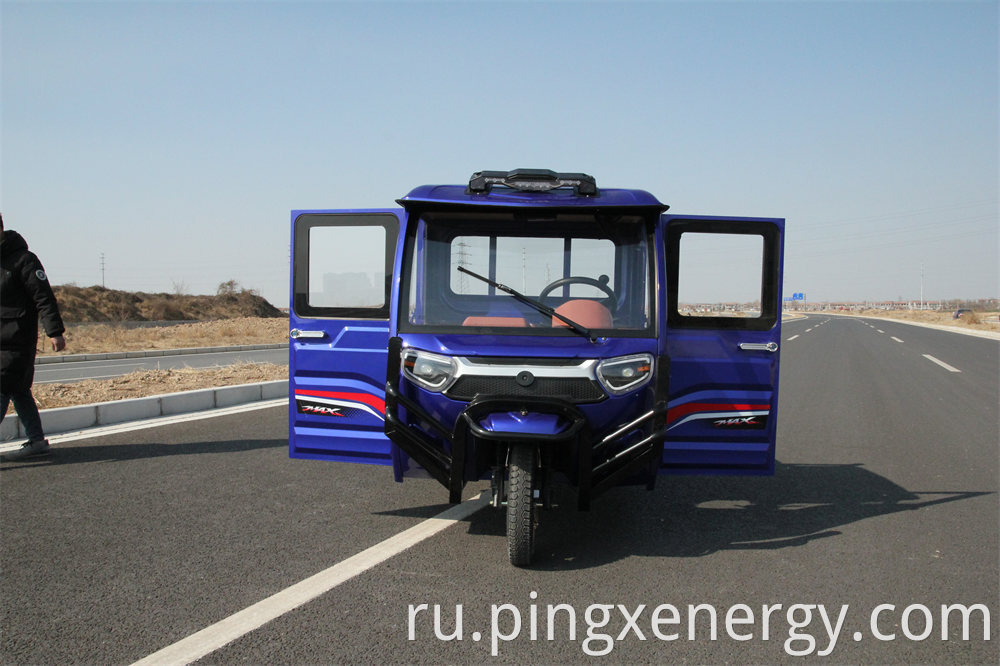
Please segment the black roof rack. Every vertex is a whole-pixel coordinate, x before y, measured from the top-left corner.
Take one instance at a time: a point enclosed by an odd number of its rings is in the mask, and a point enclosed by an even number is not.
[[[523,192],[546,192],[563,187],[573,187],[576,196],[596,196],[599,192],[594,177],[581,173],[559,173],[545,169],[530,169],[521,168],[509,171],[482,171],[474,173],[469,179],[468,194],[489,194],[493,185],[498,184]]]

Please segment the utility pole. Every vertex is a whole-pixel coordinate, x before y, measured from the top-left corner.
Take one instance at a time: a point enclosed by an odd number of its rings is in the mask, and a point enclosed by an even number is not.
[[[920,310],[924,310],[924,266],[922,262],[921,266],[920,281]]]
[[[457,244],[457,258],[458,265],[467,267],[469,263],[469,255],[467,243],[463,240]],[[459,288],[458,293],[463,294],[470,293],[468,284],[466,274],[460,272],[459,277]]]
[[[105,254],[102,252],[100,255],[101,266],[102,280],[102,288],[105,288]]]

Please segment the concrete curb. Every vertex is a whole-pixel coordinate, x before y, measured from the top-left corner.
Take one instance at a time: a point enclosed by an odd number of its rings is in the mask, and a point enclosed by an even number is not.
[[[264,350],[287,348],[289,343],[276,343],[249,345],[189,348],[154,350],[85,354],[62,354],[47,356],[36,356],[35,364],[65,363],[72,362],[122,359],[127,358],[140,358],[194,354]]]
[[[288,380],[277,380],[268,382],[195,390],[176,393],[78,406],[41,410],[42,425],[47,436],[99,426],[207,410],[261,401],[288,398]],[[6,416],[0,427],[0,442],[26,438],[21,422],[16,417]]]

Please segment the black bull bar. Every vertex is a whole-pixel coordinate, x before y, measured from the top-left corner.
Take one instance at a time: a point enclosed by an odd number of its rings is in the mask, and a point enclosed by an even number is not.
[[[559,399],[528,397],[477,397],[462,411],[453,429],[441,423],[413,400],[404,395],[400,389],[402,342],[397,336],[389,340],[386,392],[385,433],[390,440],[449,491],[449,503],[459,503],[466,478],[471,438],[504,443],[526,441],[543,444],[576,446],[577,460],[575,472],[579,510],[588,510],[592,499],[640,471],[653,470],[648,486],[652,488],[666,433],[664,426],[667,409],[667,378],[669,374],[666,357],[661,357],[656,366],[654,381],[654,406],[652,410],[600,440],[595,441],[588,420],[575,405]],[[557,434],[530,434],[488,431],[480,425],[479,420],[492,412],[523,411],[558,415],[570,423],[569,427]],[[647,423],[652,425],[650,434],[621,451],[594,464],[595,455],[613,447],[616,440]],[[433,438],[419,428],[408,425],[399,417],[400,408],[405,409],[410,417],[436,432],[440,440]],[[479,477],[494,461],[480,459],[475,462],[475,479]]]

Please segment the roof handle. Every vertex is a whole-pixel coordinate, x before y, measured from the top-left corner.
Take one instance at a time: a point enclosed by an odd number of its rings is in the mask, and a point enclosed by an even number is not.
[[[545,192],[564,187],[573,187],[575,196],[596,196],[599,192],[594,177],[581,173],[561,173],[545,169],[530,169],[520,168],[510,171],[482,171],[474,173],[470,178],[467,192],[471,194],[489,194],[493,185],[498,184],[523,192]]]

